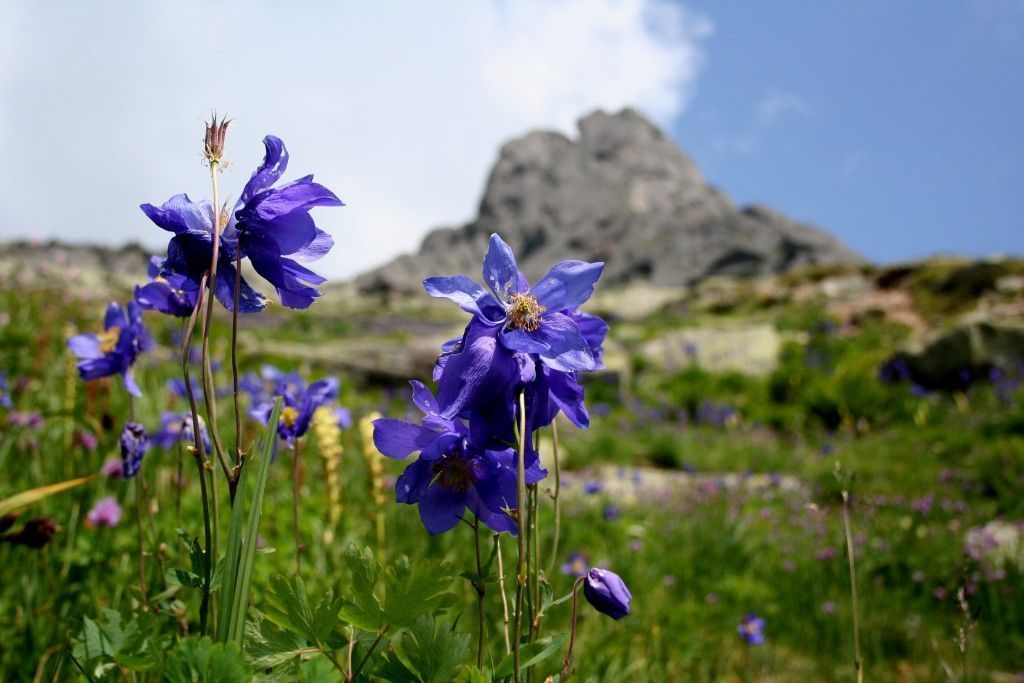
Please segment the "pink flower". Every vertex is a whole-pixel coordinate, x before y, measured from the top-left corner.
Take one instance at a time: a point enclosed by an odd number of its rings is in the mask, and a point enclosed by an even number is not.
[[[120,506],[114,497],[106,497],[97,501],[90,511],[87,514],[86,524],[90,527],[112,527],[117,526],[121,518],[122,511]]]

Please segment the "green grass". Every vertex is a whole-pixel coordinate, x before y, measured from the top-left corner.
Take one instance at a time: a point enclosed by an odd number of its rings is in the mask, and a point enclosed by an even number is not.
[[[621,573],[634,594],[633,615],[617,623],[590,611],[582,615],[577,660],[579,681],[774,680],[853,680],[852,609],[834,463],[853,473],[853,524],[860,581],[862,638],[868,680],[941,680],[945,662],[959,675],[961,663],[953,640],[961,615],[953,597],[959,586],[969,585],[974,630],[966,663],[972,680],[1016,672],[1024,658],[1024,600],[1020,575],[1011,569],[1002,580],[988,582],[962,552],[965,531],[999,516],[1009,520],[1024,517],[1024,407],[1004,405],[987,386],[963,396],[912,396],[906,386],[886,386],[877,381],[878,365],[903,339],[906,331],[878,323],[849,338],[823,327],[820,310],[779,310],[780,326],[808,333],[808,345],[788,345],[779,370],[763,379],[691,369],[667,376],[637,359],[627,387],[598,376],[587,383],[593,424],[588,431],[561,430],[567,469],[560,550],[551,579],[557,597],[573,583],[557,567],[575,550]],[[75,677],[63,653],[84,617],[97,618],[102,607],[132,613],[137,596],[137,545],[129,483],[106,479],[47,500],[25,514],[57,519],[63,530],[41,551],[0,543],[0,672],[5,680],[30,680],[37,673]],[[61,292],[13,292],[0,292],[2,371],[24,380],[14,394],[17,409],[40,411],[46,426],[38,432],[12,427],[0,411],[0,499],[21,490],[93,472],[115,452],[127,402],[119,382],[80,383],[63,345],[72,323],[84,331],[98,326],[103,306],[74,300]],[[356,430],[345,431],[342,473],[343,515],[330,543],[322,542],[327,525],[324,480],[313,440],[304,448],[302,518],[304,578],[311,597],[349,581],[342,551],[348,543],[376,546],[369,480]],[[273,574],[292,570],[291,469],[278,461],[270,469],[261,535],[275,552],[257,555],[252,585],[257,608]],[[459,572],[473,567],[471,533],[462,527],[437,538],[425,534],[413,507],[387,503],[385,556],[448,559]],[[153,520],[165,567],[186,567],[187,553],[175,534],[178,452],[150,451],[143,470],[157,507]],[[245,325],[247,335],[307,343],[359,336],[358,319],[334,312],[322,323],[315,312],[276,315],[264,325]],[[668,493],[624,498],[582,493],[582,483],[606,465],[659,468],[679,478]],[[146,397],[136,405],[140,419],[152,428],[163,410],[185,408],[162,388],[174,373],[170,341],[175,324],[148,317],[163,347],[138,373]],[[342,402],[358,416],[377,410],[398,416],[409,407],[403,395],[343,378]],[[158,619],[168,632],[197,629],[198,591],[182,589],[168,596]],[[190,537],[201,536],[202,521],[192,462],[186,461],[180,525]],[[82,523],[90,505],[103,495],[115,495],[126,513],[116,529],[88,529]],[[736,625],[748,610],[767,619],[767,645],[748,649],[737,640]],[[795,485],[722,486],[720,474],[782,475]],[[697,414],[705,401],[736,408],[736,417],[723,426],[701,423]],[[267,360],[318,377],[330,370],[292,358],[242,358],[245,369]],[[466,581],[457,590],[464,600],[462,631],[472,632],[474,594]],[[551,545],[552,509],[545,499],[541,517],[543,566]],[[74,436],[83,429],[99,436],[100,447],[89,453]],[[230,399],[221,401],[222,434],[231,434]],[[487,605],[492,630],[501,625],[500,601]],[[568,627],[565,605],[549,617],[556,630]],[[148,578],[157,593],[164,585],[151,558]],[[385,461],[387,476],[398,476],[404,464]],[[221,537],[227,530],[226,496],[221,505]],[[505,558],[514,558],[514,543],[505,541]]]

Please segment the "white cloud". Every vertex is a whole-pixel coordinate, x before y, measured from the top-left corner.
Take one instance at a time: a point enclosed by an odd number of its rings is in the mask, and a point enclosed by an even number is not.
[[[757,106],[757,114],[759,122],[765,126],[770,126],[788,119],[793,120],[807,120],[814,117],[815,111],[808,101],[799,95],[792,93],[780,91],[773,91],[766,94],[759,102]]]
[[[206,2],[47,4],[28,1],[4,4],[0,22],[0,138],[6,142],[0,171],[0,238],[28,236],[115,243],[137,238],[158,249],[167,238],[137,211],[138,203],[162,201],[177,191],[207,196],[207,179],[199,156],[200,120],[212,106],[235,117],[227,148],[234,167],[223,176],[222,187],[236,192],[262,154],[261,135],[271,131],[287,141],[292,156],[288,179],[312,171],[347,202],[347,208],[321,211],[319,221],[335,235],[339,246],[319,266],[332,275],[349,275],[414,247],[430,227],[471,217],[500,142],[535,126],[571,130],[575,118],[590,109],[635,105],[666,126],[687,107],[702,61],[701,43],[712,31],[710,21],[665,0],[564,0],[557,2],[335,3]]]

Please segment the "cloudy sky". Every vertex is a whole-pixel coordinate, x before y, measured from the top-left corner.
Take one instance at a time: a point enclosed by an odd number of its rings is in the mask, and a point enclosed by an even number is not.
[[[470,218],[500,142],[537,126],[571,131],[575,118],[596,107],[637,106],[665,128],[693,155],[710,180],[742,202],[760,201],[828,228],[873,259],[888,261],[942,251],[1024,253],[1024,87],[1024,3],[1014,0],[963,2],[753,3],[736,1],[600,0],[329,3],[231,2],[64,3],[6,1],[0,8],[0,136],[6,161],[0,165],[0,239],[26,237],[117,243],[135,239],[158,250],[167,238],[136,209],[140,202],[160,202],[178,191],[205,197],[208,179],[200,157],[201,120],[212,106],[234,117],[223,189],[236,192],[262,154],[261,136],[270,131],[284,138],[292,154],[288,178],[313,171],[349,205],[319,215],[339,243],[320,270],[347,276],[414,248],[429,228]]]

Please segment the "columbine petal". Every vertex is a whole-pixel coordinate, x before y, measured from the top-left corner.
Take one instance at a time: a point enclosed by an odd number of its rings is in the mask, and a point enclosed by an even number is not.
[[[491,235],[488,249],[483,262],[483,278],[488,287],[500,296],[504,296],[511,292],[517,291],[519,279],[519,272],[514,255],[508,244],[504,242],[497,233]]]
[[[73,337],[68,340],[68,346],[73,353],[81,359],[96,359],[103,355],[100,349],[101,343],[97,335],[93,334],[81,334]]]
[[[383,455],[396,459],[404,459],[414,452],[421,450],[438,436],[436,432],[408,422],[391,418],[381,418],[373,422],[374,429],[373,440],[376,447]]]
[[[263,140],[265,147],[265,155],[261,164],[254,172],[246,184],[240,197],[240,203],[248,202],[260,191],[273,185],[286,170],[288,162],[288,153],[282,140],[276,136],[268,135]]]
[[[591,263],[577,260],[565,260],[554,265],[549,271],[531,290],[537,301],[549,311],[559,311],[580,306],[590,298],[605,265],[601,262]]]
[[[312,262],[318,260],[327,254],[334,245],[334,241],[331,235],[325,231],[317,228],[315,237],[308,245],[290,254],[291,258],[299,262],[306,263]]]
[[[513,355],[497,343],[496,334],[497,328],[471,322],[467,328],[461,349],[447,357],[439,383],[437,400],[443,417],[452,419],[480,397],[504,393],[509,386],[517,369]]]
[[[235,264],[225,259],[220,262],[217,273],[215,294],[218,301],[229,311],[233,311],[236,277],[236,271]],[[262,311],[267,306],[267,300],[262,294],[253,289],[245,279],[241,278],[239,282],[239,313],[250,313]]]
[[[449,490],[437,485],[432,485],[426,489],[419,501],[419,512],[422,522],[430,534],[439,534],[448,531],[457,525],[464,510],[466,498],[465,494]]]
[[[186,194],[179,194],[172,197],[159,207],[147,203],[140,206],[141,210],[159,227],[177,234],[185,232],[212,232],[212,223],[213,209],[210,201],[192,202]]]
[[[473,315],[482,322],[497,324],[503,317],[503,310],[492,294],[480,285],[464,275],[457,275],[448,277],[433,277],[423,280],[423,286],[429,295],[436,298],[445,298],[453,302],[463,310]]]
[[[108,330],[115,326],[124,329],[128,323],[124,310],[118,302],[111,302],[106,311],[104,321],[104,329]]]
[[[548,345],[548,350],[539,354],[543,362],[552,369],[564,371],[587,371],[595,369],[596,365],[589,346],[576,325],[568,316],[560,313],[546,314],[540,328],[531,334],[534,338],[541,340]]]
[[[413,393],[412,398],[415,405],[426,415],[437,415],[439,411],[438,404],[432,393],[423,383],[413,379],[410,383],[413,389]]]
[[[258,219],[270,221],[294,212],[305,212],[316,206],[344,206],[343,202],[331,191],[318,183],[313,182],[311,175],[276,188],[261,195],[251,207],[247,207],[247,211],[253,211]]]

